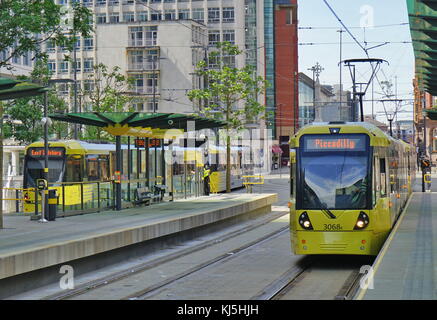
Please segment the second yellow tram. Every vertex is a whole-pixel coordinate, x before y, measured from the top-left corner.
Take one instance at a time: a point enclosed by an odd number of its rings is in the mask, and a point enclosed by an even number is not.
[[[415,174],[416,157],[414,148],[406,143],[392,138],[373,125],[366,123],[354,123],[334,122],[336,123],[314,124],[302,128],[290,142],[291,151],[291,178],[290,223],[292,249],[295,254],[336,254],[377,255],[410,195]]]

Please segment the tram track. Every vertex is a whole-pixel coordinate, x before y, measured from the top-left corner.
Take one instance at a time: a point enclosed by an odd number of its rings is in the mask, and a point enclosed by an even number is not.
[[[82,284],[73,289],[66,291],[59,292],[43,297],[42,300],[64,300],[76,298],[86,293],[87,294],[96,289],[112,284],[153,268],[159,267],[161,265],[171,261],[194,253],[239,236],[246,233],[268,224],[285,215],[288,211],[281,211],[271,214],[267,218],[257,219],[255,223],[250,224],[224,235],[220,235],[211,239],[185,249],[136,265],[100,278]],[[217,257],[209,260],[193,268],[164,281],[152,286],[148,290],[156,290],[172,282],[187,276],[210,265],[226,259],[269,238],[274,237],[276,234],[288,231],[288,225],[265,236],[255,240]],[[134,298],[135,294],[124,297],[126,299]],[[146,292],[147,289],[136,292]]]
[[[320,264],[320,260],[326,258],[319,256],[307,256],[298,265],[294,266],[260,292],[251,298],[253,300],[287,300],[302,299],[305,295],[310,296],[312,288],[303,283],[304,280],[308,283],[315,282],[309,278],[323,277],[322,275],[326,274],[326,270],[316,268],[317,264]],[[360,267],[356,267],[348,269],[335,271],[340,274],[340,278],[344,279],[340,289],[334,289],[327,293],[317,296],[313,296],[312,299],[343,300],[352,300],[359,288],[360,282],[364,274],[360,273]]]
[[[131,295],[125,297],[123,300],[137,300],[151,298],[161,290],[169,286],[177,281],[189,276],[206,268],[214,265],[218,263],[224,263],[231,259],[233,259],[242,253],[254,247],[281,235],[286,232],[288,232],[288,226],[279,229],[256,240],[246,244],[232,251],[210,260],[194,267],[181,274],[150,287],[141,290]]]

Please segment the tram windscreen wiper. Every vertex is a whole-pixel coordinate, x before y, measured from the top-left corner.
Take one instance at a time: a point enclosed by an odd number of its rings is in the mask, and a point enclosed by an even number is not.
[[[330,218],[335,219],[336,219],[336,217],[329,209],[325,207],[326,208],[322,208],[322,211],[330,216]]]

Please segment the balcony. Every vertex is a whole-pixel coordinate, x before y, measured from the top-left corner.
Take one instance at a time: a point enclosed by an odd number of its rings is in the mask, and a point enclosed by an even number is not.
[[[160,67],[159,61],[154,62],[152,61],[149,62],[147,61],[143,62],[129,62],[128,65],[128,72],[131,71],[157,71],[161,68]]]
[[[133,92],[137,94],[146,95],[153,95],[154,91],[155,91],[155,95],[159,96],[159,87],[155,87],[155,88],[147,86],[144,86],[142,87],[137,86],[133,88]]]
[[[148,39],[130,39],[129,42],[129,47],[150,47],[157,46],[157,39],[153,39],[152,38]]]

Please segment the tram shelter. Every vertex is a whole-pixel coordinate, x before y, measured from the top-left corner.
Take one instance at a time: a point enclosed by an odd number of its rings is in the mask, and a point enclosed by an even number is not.
[[[10,100],[14,99],[41,95],[47,92],[47,88],[40,85],[29,82],[21,81],[8,78],[0,77],[0,102],[5,100]],[[1,116],[0,125],[0,178],[0,229],[4,228],[3,227],[3,111],[3,105],[0,103],[0,118]]]
[[[172,152],[172,141],[181,137],[185,132],[224,127],[226,123],[222,121],[207,119],[198,116],[173,113],[154,113],[132,112],[84,112],[80,113],[50,114],[51,119],[74,124],[95,126],[101,128],[105,131],[114,136],[116,140],[116,157],[115,170],[116,176],[114,180],[115,186],[115,209],[118,211],[122,209],[122,196],[121,173],[123,169],[122,156],[122,148],[121,137],[128,137],[128,148],[130,148],[130,137],[141,138],[145,139],[144,146],[147,156],[152,141],[159,140],[159,143],[154,143],[153,146],[156,156],[156,148],[161,147],[161,161],[164,162],[164,139],[169,140],[169,152]],[[149,171],[149,161],[146,161],[146,180],[150,182]],[[157,160],[155,155],[155,173],[156,175]],[[173,194],[173,178],[171,183],[171,191]],[[163,174],[163,184],[165,184],[165,174]],[[160,168],[164,168],[163,164]]]

